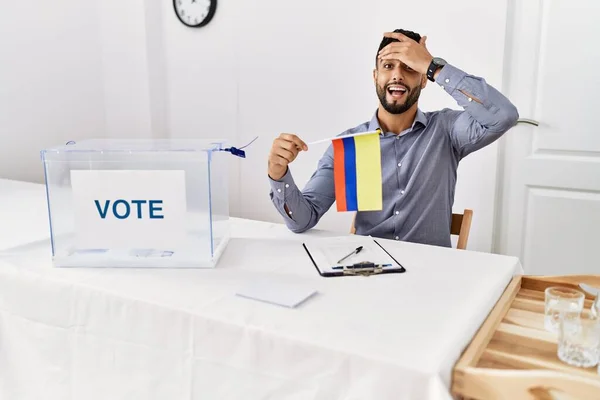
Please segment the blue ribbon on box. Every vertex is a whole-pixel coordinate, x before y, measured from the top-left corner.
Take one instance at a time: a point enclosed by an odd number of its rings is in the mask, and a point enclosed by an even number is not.
[[[243,158],[245,158],[245,151],[241,150],[252,144],[258,137],[257,135],[252,141],[245,145],[239,148],[233,147],[233,146],[228,148],[220,149],[220,151],[224,151],[229,152],[233,155]]]
[[[221,149],[219,150],[229,152],[233,155],[243,158],[245,158],[245,152],[242,150],[235,147],[231,147],[229,148]]]

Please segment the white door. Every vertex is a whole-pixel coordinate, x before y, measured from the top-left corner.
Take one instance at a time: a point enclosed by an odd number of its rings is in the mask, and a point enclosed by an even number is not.
[[[495,222],[495,252],[519,256],[527,274],[551,274],[600,273],[600,72],[600,54],[598,43],[600,36],[600,2],[596,0],[510,0],[505,92],[518,107],[521,118],[537,121],[538,126],[522,122],[509,131],[501,143],[501,168],[498,182],[499,200]]]

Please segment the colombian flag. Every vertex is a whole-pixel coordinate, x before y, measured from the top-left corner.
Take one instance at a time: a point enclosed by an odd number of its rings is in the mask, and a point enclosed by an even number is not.
[[[336,202],[338,212],[345,211],[375,211],[382,210],[382,182],[381,159],[379,131],[371,133],[349,137],[332,139],[334,156],[334,177]]]

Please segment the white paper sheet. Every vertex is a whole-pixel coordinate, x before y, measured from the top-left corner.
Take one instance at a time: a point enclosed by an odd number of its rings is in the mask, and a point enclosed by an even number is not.
[[[314,287],[301,283],[283,282],[271,279],[271,280],[256,281],[239,289],[236,294],[239,296],[291,308],[297,307],[300,304],[317,293]]]

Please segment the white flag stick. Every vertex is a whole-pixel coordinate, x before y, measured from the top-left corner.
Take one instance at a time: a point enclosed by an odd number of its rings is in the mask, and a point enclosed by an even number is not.
[[[369,132],[361,132],[347,135],[332,137],[327,139],[323,139],[307,143],[307,145],[319,144],[320,143],[327,142],[332,140],[346,138],[371,134],[378,133],[380,132],[378,131],[371,131]]]

